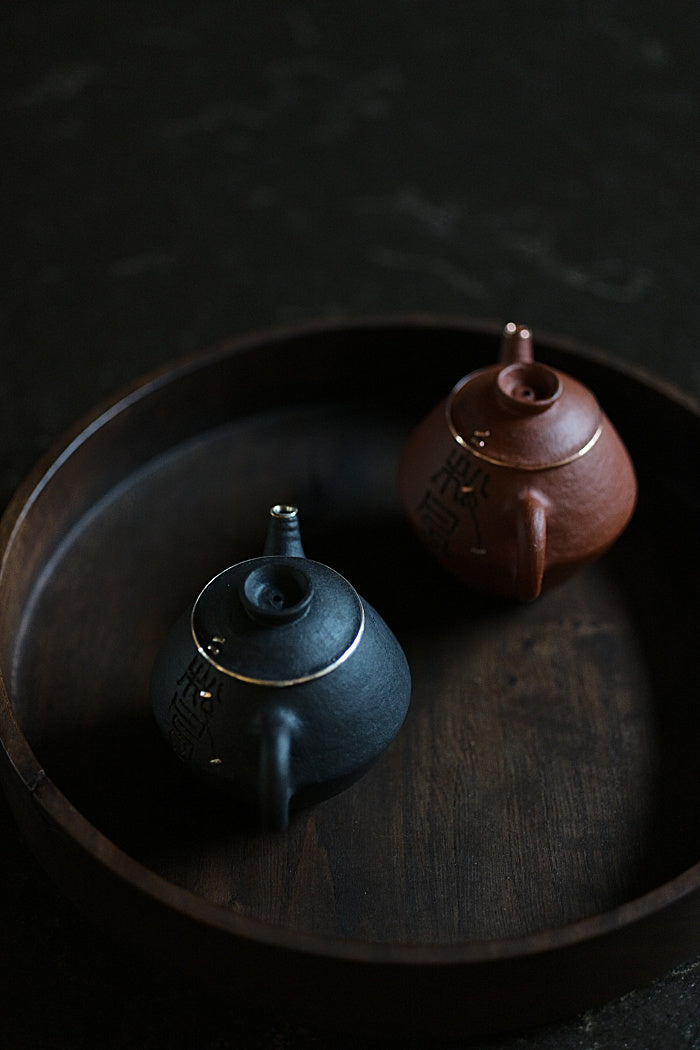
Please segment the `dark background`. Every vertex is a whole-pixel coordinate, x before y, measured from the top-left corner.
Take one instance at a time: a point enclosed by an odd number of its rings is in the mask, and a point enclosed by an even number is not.
[[[108,4],[28,0],[4,4],[0,16],[0,66],[3,76],[0,188],[3,275],[0,308],[0,500],[3,505],[36,459],[76,417],[144,371],[233,335],[308,319],[415,311],[522,322],[604,348],[613,359],[642,366],[697,396],[700,391],[698,186],[699,14],[693,2],[445,0],[341,4],[326,0]],[[0,889],[0,1045],[7,1048],[178,1047],[296,1050],[330,1045],[285,1016],[241,1021],[235,1007],[208,1002],[200,989],[180,987],[102,939],[57,892],[28,853],[2,802]],[[654,984],[564,1025],[495,1040],[494,1050],[700,1048],[700,961],[692,962]],[[336,1047],[375,1045],[339,1032]]]

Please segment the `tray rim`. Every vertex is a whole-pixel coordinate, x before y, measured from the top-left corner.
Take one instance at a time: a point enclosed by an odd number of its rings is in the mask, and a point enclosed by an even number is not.
[[[137,891],[185,916],[241,940],[326,958],[363,963],[439,966],[471,965],[537,955],[595,940],[652,918],[700,891],[700,861],[659,886],[616,907],[578,921],[520,936],[450,943],[373,942],[309,933],[242,915],[175,884],[129,855],[82,815],[43,770],[19,724],[0,670],[0,744],[12,772],[45,820],[65,833],[74,845]],[[17,488],[0,520],[0,583],[11,553],[14,539],[32,505],[70,456],[110,421],[157,390],[228,357],[313,334],[330,335],[353,330],[415,328],[497,336],[503,326],[500,322],[442,315],[403,313],[355,318],[335,317],[260,330],[214,344],[205,350],[177,358],[143,374],[83,415],[55,441]],[[534,329],[538,345],[594,361],[610,371],[626,375],[680,405],[692,414],[700,417],[700,403],[688,393],[639,366],[613,360],[604,351],[570,338]],[[95,853],[94,842],[104,842],[104,848]]]

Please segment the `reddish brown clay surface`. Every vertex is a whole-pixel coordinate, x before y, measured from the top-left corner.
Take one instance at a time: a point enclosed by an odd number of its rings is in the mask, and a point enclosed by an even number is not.
[[[440,564],[464,582],[480,590],[527,601],[537,598],[543,589],[572,575],[576,570],[600,557],[623,532],[633,513],[638,493],[635,472],[626,448],[590,390],[566,374],[533,360],[531,335],[527,328],[510,324],[504,330],[498,364],[479,369],[463,378],[446,398],[440,401],[409,436],[398,471],[402,505],[415,531]]]

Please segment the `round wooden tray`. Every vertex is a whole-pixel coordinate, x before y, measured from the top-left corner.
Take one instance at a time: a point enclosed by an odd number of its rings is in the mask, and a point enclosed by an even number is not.
[[[317,1021],[454,1037],[518,1027],[574,1013],[653,977],[700,948],[699,706],[697,702],[699,581],[692,559],[700,532],[700,416],[690,403],[644,376],[611,367],[601,355],[543,337],[535,342],[538,358],[575,375],[594,390],[633,454],[640,481],[640,505],[626,534],[603,560],[531,605],[518,606],[473,595],[436,568],[413,539],[398,508],[394,479],[398,454],[409,429],[464,373],[496,360],[500,326],[410,317],[278,332],[234,343],[148,378],[80,424],[22,486],[1,523],[0,609],[2,781],[16,816],[44,867],[99,923],[205,982],[221,983],[244,1004],[272,1003]],[[336,798],[296,814],[286,835],[265,835],[192,783],[158,740],[146,701],[151,665],[168,628],[208,579],[231,563],[260,553],[270,504],[298,503],[307,554],[340,570],[383,615],[405,647],[414,680],[408,721],[388,751],[361,781]]]

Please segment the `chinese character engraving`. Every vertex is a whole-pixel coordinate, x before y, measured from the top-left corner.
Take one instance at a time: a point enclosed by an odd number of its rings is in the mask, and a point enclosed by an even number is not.
[[[220,691],[221,687],[216,670],[208,665],[197,655],[192,659],[176,682],[176,688],[169,706],[171,717],[169,737],[173,749],[180,758],[187,759],[192,755],[195,746],[208,731],[209,722],[216,707],[221,701]]]
[[[468,511],[473,527],[473,541],[470,546],[471,553],[481,555],[486,553],[481,532],[478,513],[481,502],[489,497],[489,473],[464,450],[453,448],[439,469],[430,477],[430,485],[417,508],[418,518],[428,545],[446,552],[452,537],[457,530],[463,517],[462,510]]]
[[[452,511],[438,498],[428,490],[417,508],[418,518],[428,545],[438,549],[443,549],[447,547],[450,538],[459,524],[459,517]]]

